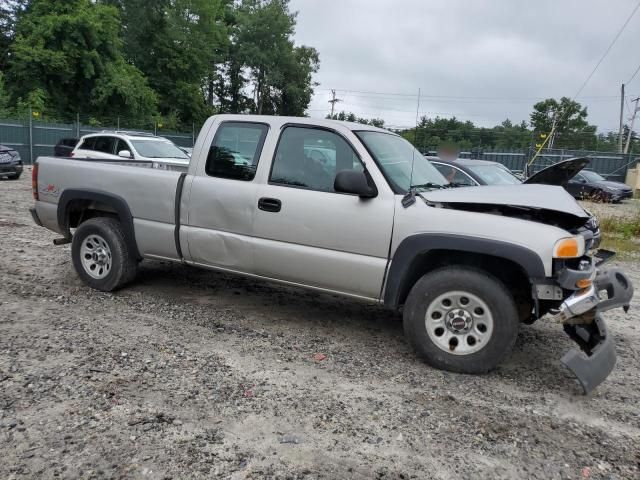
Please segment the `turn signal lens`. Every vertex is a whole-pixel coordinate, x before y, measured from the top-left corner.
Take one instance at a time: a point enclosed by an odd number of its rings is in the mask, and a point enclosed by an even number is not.
[[[576,287],[580,289],[585,289],[591,286],[592,284],[592,280],[590,279],[581,279],[576,282]]]
[[[553,258],[574,258],[578,257],[582,254],[580,251],[580,244],[577,238],[573,237],[571,238],[567,238],[560,240],[555,244],[553,254]]]

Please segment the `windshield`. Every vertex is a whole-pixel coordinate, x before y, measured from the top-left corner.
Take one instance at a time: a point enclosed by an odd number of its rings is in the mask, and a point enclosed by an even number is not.
[[[160,158],[183,159],[188,160],[189,158],[186,154],[175,145],[169,141],[155,140],[131,140],[131,143],[140,156],[148,158]]]
[[[479,177],[488,185],[510,185],[523,183],[519,179],[504,167],[500,165],[466,165],[473,173]]]
[[[391,184],[404,193],[408,192],[413,185],[416,189],[441,188],[448,186],[447,180],[428,160],[405,139],[399,136],[386,133],[369,131],[354,132],[363,143],[374,158]]]
[[[595,182],[606,181],[606,179],[600,175],[595,172],[591,171],[586,171],[582,170],[581,175],[591,182]]]

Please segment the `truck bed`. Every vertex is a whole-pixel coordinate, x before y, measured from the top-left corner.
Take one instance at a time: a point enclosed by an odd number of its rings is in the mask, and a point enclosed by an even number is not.
[[[147,162],[86,160],[51,157],[40,157],[37,161],[39,182],[38,187],[39,198],[36,204],[36,211],[40,219],[45,226],[64,234],[58,219],[58,203],[65,190],[80,189],[120,197],[127,205],[133,218],[136,240],[139,252],[143,255],[151,255],[170,258],[179,258],[174,238],[176,207],[176,195],[179,178],[184,174],[179,172],[154,168]]]

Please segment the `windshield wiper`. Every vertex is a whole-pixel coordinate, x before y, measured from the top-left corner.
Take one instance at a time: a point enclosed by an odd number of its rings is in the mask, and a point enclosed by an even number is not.
[[[443,185],[430,182],[428,182],[423,184],[413,185],[410,188],[410,190],[413,190],[421,188],[435,188],[439,189],[450,188],[446,185]]]

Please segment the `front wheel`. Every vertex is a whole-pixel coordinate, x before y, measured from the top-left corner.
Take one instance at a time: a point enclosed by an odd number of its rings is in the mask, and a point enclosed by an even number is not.
[[[420,356],[434,367],[460,373],[484,373],[496,367],[513,348],[519,328],[519,315],[514,299],[500,280],[481,270],[465,267],[445,267],[426,274],[416,282],[406,301],[403,318],[405,334]]]
[[[134,278],[137,270],[137,262],[130,253],[120,222],[114,218],[98,217],[83,222],[74,233],[72,241],[72,260],[76,271],[85,284],[95,289],[103,291],[110,291],[120,288]]]

